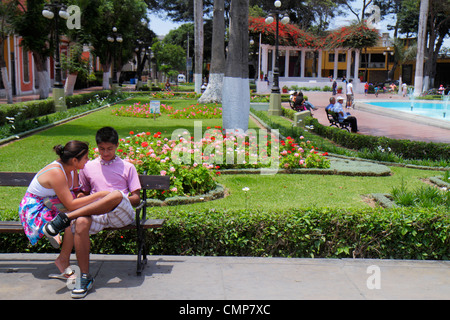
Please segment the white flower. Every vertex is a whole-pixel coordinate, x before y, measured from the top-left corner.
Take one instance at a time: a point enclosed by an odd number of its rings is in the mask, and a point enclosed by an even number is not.
[[[245,192],[249,191],[249,188],[247,187],[245,187],[241,189]]]

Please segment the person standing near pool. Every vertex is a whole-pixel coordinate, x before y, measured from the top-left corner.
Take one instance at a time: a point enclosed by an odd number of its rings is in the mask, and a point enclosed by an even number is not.
[[[354,94],[352,82],[354,80],[350,79],[349,78],[346,88],[347,92],[346,90],[347,99],[346,106],[347,108],[351,108],[352,106]]]

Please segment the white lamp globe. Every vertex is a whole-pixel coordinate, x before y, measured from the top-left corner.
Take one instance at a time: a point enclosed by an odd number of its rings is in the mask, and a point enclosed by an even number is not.
[[[267,24],[269,24],[273,23],[274,19],[272,16],[268,16],[265,20],[266,25]]]
[[[54,13],[52,11],[45,9],[42,12],[42,14],[45,18],[50,19],[52,19],[54,17]]]

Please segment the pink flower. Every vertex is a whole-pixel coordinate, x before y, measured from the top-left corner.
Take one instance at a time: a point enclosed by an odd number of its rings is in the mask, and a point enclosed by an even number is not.
[[[167,172],[165,170],[161,170],[160,173],[161,176],[165,176]]]

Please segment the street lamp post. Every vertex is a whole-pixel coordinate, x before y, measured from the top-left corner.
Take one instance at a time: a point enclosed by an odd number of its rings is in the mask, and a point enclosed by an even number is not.
[[[111,83],[112,90],[115,91],[117,88],[117,79],[116,58],[116,50],[114,42],[121,43],[123,42],[123,39],[121,35],[117,33],[117,28],[113,26],[112,30],[112,34],[107,36],[107,40],[111,43],[113,43],[113,52],[112,57],[113,57],[112,61],[113,65],[113,75]]]
[[[67,20],[70,16],[66,10],[67,8],[65,4],[61,4],[59,0],[54,0],[53,2],[45,4],[42,14],[45,18],[50,19],[54,18],[55,26],[55,43],[56,47],[55,52],[55,77],[53,91],[53,96],[55,104],[55,111],[64,111],[68,109],[65,102],[64,87],[62,81],[62,75],[60,59],[60,54],[59,29],[58,31],[59,18]]]
[[[275,51],[275,64],[273,72],[273,85],[271,90],[269,107],[268,114],[271,115],[282,115],[281,104],[281,97],[279,85],[279,28],[280,14],[283,15],[281,21],[285,26],[290,20],[287,14],[283,11],[278,9],[281,7],[281,1],[278,0],[273,3],[276,9],[272,10],[269,16],[265,19],[265,23],[269,24],[273,23],[275,16],[276,26]]]

